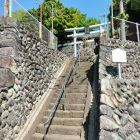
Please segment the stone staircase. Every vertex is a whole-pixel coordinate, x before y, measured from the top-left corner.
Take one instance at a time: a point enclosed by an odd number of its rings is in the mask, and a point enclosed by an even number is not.
[[[91,91],[89,87],[90,87],[87,75],[88,75],[90,67],[90,63],[87,61],[83,62],[81,62],[79,67],[77,63],[76,66],[76,70],[74,70],[67,84],[67,86],[65,90],[66,94],[66,101],[63,93],[62,97],[58,105],[58,106],[48,130],[46,137],[47,140],[82,140],[86,139],[86,131],[88,130],[84,130],[84,123],[85,125],[88,123],[86,118],[89,110],[90,104],[90,97]],[[62,85],[65,76],[67,75],[69,68],[65,71],[65,75],[64,73],[61,75],[56,83],[54,88],[52,92],[53,95],[49,105],[47,107],[46,105],[46,110],[36,127],[35,133],[31,136],[30,140],[42,140],[44,135],[44,123],[46,122],[50,112],[55,102]],[[66,102],[66,109],[64,112],[64,102]],[[71,66],[70,64],[69,67]]]

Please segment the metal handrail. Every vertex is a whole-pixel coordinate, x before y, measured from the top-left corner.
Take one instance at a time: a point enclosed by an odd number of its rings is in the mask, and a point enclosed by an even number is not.
[[[68,77],[66,77],[61,89],[55,102],[52,108],[48,118],[46,122],[45,124],[44,122],[44,135],[43,140],[46,140],[46,133],[48,130],[48,128],[53,117],[54,113],[55,112],[58,105],[59,101],[62,96],[63,91],[64,93],[65,87],[69,79],[72,72],[75,67],[75,65],[77,61],[79,54],[78,52],[78,56],[73,59],[75,59],[72,66],[71,67],[67,76]]]

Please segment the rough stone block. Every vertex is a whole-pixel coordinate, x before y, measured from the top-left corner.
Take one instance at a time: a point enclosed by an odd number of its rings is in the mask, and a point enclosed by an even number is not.
[[[105,95],[106,94],[101,94],[100,102],[103,104],[107,105],[113,108],[115,108],[115,107],[109,96]]]
[[[112,120],[105,116],[101,116],[100,119],[100,129],[109,130],[109,131],[116,130],[119,128],[119,125],[118,125]]]
[[[19,45],[19,40],[17,36],[15,34],[8,31],[6,31],[4,32],[6,33],[1,35],[0,33],[0,47],[18,47]]]
[[[10,87],[14,85],[15,81],[15,77],[13,73],[12,74],[11,70],[2,68],[0,70],[0,87]]]
[[[5,20],[5,18],[4,17],[0,17],[0,25],[2,26],[9,25],[15,27],[19,29],[19,24],[18,20],[17,20],[13,18],[9,17]]]
[[[15,73],[17,70],[16,62],[15,61],[12,57],[6,56],[1,56],[0,54],[0,67],[4,68],[8,68],[9,69],[13,72]]]
[[[19,59],[19,57],[17,49],[12,47],[3,47],[5,48],[0,48],[0,55],[9,56],[13,57],[15,60]]]

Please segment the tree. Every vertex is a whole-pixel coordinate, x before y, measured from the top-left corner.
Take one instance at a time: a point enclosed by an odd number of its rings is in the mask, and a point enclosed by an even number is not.
[[[16,19],[22,23],[23,22],[23,18],[27,15],[26,14],[25,10],[21,9],[22,10],[18,10],[14,12],[12,12],[12,17]]]
[[[121,18],[122,16],[127,20],[129,20],[135,22],[139,22],[140,24],[140,19],[138,18],[140,14],[140,5],[139,7],[140,3],[140,0],[123,0],[124,4],[124,10],[123,14],[119,14],[119,1],[121,0],[113,0],[113,9],[114,17],[118,17]]]
[[[20,10],[18,10],[12,13],[12,17],[16,19],[27,29],[34,32],[36,34],[38,34],[39,30],[39,24],[36,19],[29,14],[29,13],[22,9]]]
[[[113,10],[114,14],[114,17],[123,18],[126,20],[133,21],[131,22],[136,22],[140,23],[140,19],[139,17],[140,13],[140,9],[139,4],[140,4],[140,0],[113,0],[113,4],[114,12]],[[128,40],[131,39],[129,40],[137,41],[136,29],[136,25],[128,22],[125,22],[126,24],[125,28],[126,36]],[[122,1],[123,1],[124,7],[124,12],[123,12],[119,14],[119,2]],[[114,26],[117,32],[118,26],[119,28],[120,22],[118,20],[114,20]],[[122,32],[122,27],[121,30]]]
[[[62,3],[58,0],[59,1],[53,0],[45,0],[42,6],[42,10],[43,18],[42,22],[44,26],[50,30],[51,30],[52,20],[51,15],[52,5],[53,3],[53,11],[54,13],[53,20],[54,25],[53,29],[53,33],[58,37],[59,43],[65,42],[67,38],[67,34],[64,30],[67,28],[82,27],[80,26],[92,25],[100,23],[100,21],[94,18],[87,18],[86,14],[82,14],[79,10],[73,7],[69,8],[68,7],[64,7]],[[36,8],[38,9],[32,9],[28,11],[33,15],[38,19],[39,19],[40,12],[40,7]],[[60,12],[56,12],[60,10],[62,11]]]
[[[132,0],[130,1],[131,5],[131,9],[137,11],[139,11],[140,13],[140,0]]]

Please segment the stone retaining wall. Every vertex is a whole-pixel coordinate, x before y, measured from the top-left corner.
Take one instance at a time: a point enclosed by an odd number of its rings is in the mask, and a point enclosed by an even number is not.
[[[140,73],[140,68],[139,70],[140,64],[140,55],[139,57],[140,51],[140,44],[134,42],[128,41],[124,43],[123,43],[119,40],[110,39],[106,40],[102,38],[101,39],[100,47],[99,62],[99,71],[100,93],[100,112],[99,116],[100,124],[100,128],[99,139],[102,140],[139,140],[140,138]],[[123,46],[127,53],[127,58],[128,62],[124,64],[122,64],[122,79],[118,79],[116,64],[112,63],[111,60],[112,56],[111,55],[111,50],[118,47]]]
[[[96,45],[92,44],[94,45],[90,45],[89,47],[85,47],[83,50],[84,52],[84,56],[85,56],[90,59],[91,59],[92,63],[95,59],[96,61],[96,54],[95,53]],[[74,51],[73,46],[70,46],[66,47],[58,48],[59,52],[60,51],[68,56],[74,56]],[[77,49],[79,52],[80,49],[78,45],[77,44]]]
[[[140,43],[133,42],[131,41],[121,42],[121,40],[107,39],[109,40],[104,41],[104,39],[101,39],[100,48],[100,57],[99,64],[100,70],[99,68],[100,75],[100,79],[104,78],[110,75],[111,76],[115,78],[116,76],[117,78],[117,67],[116,63],[112,63],[112,56],[111,51],[116,48],[122,48],[126,51],[127,57],[127,63],[122,63],[121,68],[122,78],[129,79],[140,79]]]
[[[47,42],[42,41],[35,35],[31,32],[27,30],[17,21],[15,19],[9,18],[5,22],[4,18],[0,17],[0,139],[7,140],[13,140],[20,131],[24,125],[33,109],[35,108],[35,104],[39,101],[47,89],[54,76],[59,69],[67,58],[67,56],[60,52],[53,49],[48,46]],[[17,28],[20,34],[16,34],[16,30],[13,28],[3,28],[10,25]]]

